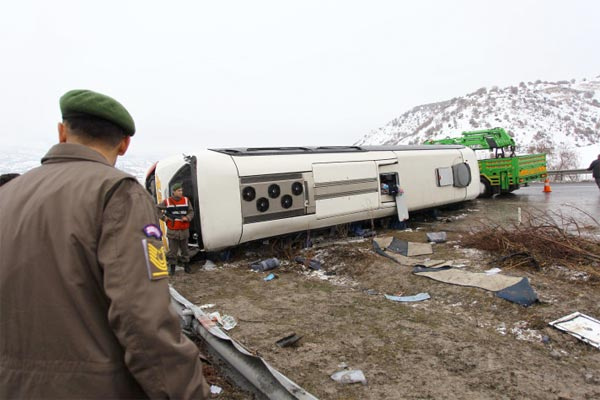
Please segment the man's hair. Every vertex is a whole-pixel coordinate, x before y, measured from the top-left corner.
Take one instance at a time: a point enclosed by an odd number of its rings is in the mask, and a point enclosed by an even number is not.
[[[84,141],[84,143],[98,143],[112,147],[116,147],[125,136],[126,136],[122,128],[106,120],[89,116],[83,117],[70,117],[63,120],[71,133]]]
[[[8,174],[4,174],[0,175],[0,186],[1,186],[15,178],[16,178],[21,175],[18,173],[6,173]]]

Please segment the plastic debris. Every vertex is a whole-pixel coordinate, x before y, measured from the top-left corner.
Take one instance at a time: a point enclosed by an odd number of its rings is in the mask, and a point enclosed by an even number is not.
[[[447,241],[447,236],[446,232],[431,232],[426,234],[427,238],[429,242],[438,243],[443,243]]]
[[[227,330],[231,330],[232,329],[237,325],[237,321],[232,316],[228,315],[223,315],[222,318],[222,322],[221,322],[223,329]]]
[[[222,393],[223,389],[220,387],[216,385],[212,385],[211,384],[210,389],[211,394],[218,394]]]
[[[279,277],[275,274],[271,273],[270,274],[262,280],[266,281],[270,281]]]
[[[256,271],[262,272],[276,268],[280,266],[280,261],[276,258],[270,258],[265,260],[250,264],[250,268]]]
[[[502,271],[501,270],[500,268],[491,268],[493,269],[486,270],[485,273],[487,275],[494,275]]]
[[[364,385],[368,384],[366,378],[361,370],[348,370],[344,371],[339,371],[330,376],[334,381],[345,384],[356,383],[361,383]]]
[[[211,271],[216,269],[216,264],[210,260],[207,259],[205,263],[202,268],[203,270],[207,271]]]
[[[397,296],[385,294],[386,299],[398,302],[416,302],[423,301],[429,299],[430,299],[430,295],[427,293],[418,293],[417,295],[409,296]]]
[[[215,312],[208,314],[208,318],[213,321],[219,323],[222,327],[222,328],[226,330],[230,330],[234,328],[237,324],[236,320],[232,316],[226,315],[221,316],[219,312],[215,310]]]
[[[579,312],[576,312],[549,323],[552,326],[567,333],[592,346],[600,349],[600,321],[594,318]]]
[[[296,345],[298,341],[303,337],[299,336],[294,333],[291,333],[276,342],[277,346],[282,347],[286,347]]]
[[[205,304],[198,307],[201,309],[203,309],[212,308],[216,306],[215,304]]]
[[[301,256],[297,256],[293,259],[298,263],[307,266],[311,269],[314,270],[320,270],[322,266],[321,262],[315,259],[314,258],[309,260],[307,264],[307,262],[305,258]]]
[[[350,227],[355,236],[363,237],[363,238],[375,236],[376,235],[376,231],[369,229],[364,229],[358,225],[354,225]]]

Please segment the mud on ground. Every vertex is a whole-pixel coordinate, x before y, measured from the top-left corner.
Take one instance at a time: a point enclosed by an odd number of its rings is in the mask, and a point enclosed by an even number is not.
[[[577,311],[600,318],[600,285],[589,282],[585,276],[556,266],[537,271],[532,269],[507,270],[503,274],[528,277],[541,302],[527,308],[501,299],[482,289],[456,286],[413,275],[412,267],[400,265],[375,253],[370,239],[344,241],[339,237],[325,239],[332,242],[304,250],[276,252],[270,244],[257,244],[237,249],[229,262],[218,262],[215,270],[207,271],[197,262],[194,275],[179,273],[171,279],[174,287],[196,305],[215,303],[214,310],[233,316],[239,323],[229,334],[309,392],[321,399],[600,399],[600,351],[548,325],[551,321]],[[457,242],[468,230],[459,221],[463,212],[455,211],[440,221],[411,224],[412,231],[377,230],[378,237],[389,235],[416,242],[426,242],[426,232],[447,231],[448,242],[434,245],[434,254],[428,257],[439,259],[467,259],[465,271],[481,272],[496,266],[494,255],[460,247]],[[344,368],[363,370],[368,385],[336,383],[329,375]],[[275,256],[282,257],[282,266],[274,271],[259,273],[249,270],[249,262]],[[430,293],[431,299],[416,303],[398,303],[385,299],[384,294],[414,295],[421,292]],[[294,255],[318,258],[324,267],[321,271],[314,271],[291,260]],[[303,337],[295,347],[278,348],[276,341],[293,332]],[[226,383],[217,381],[226,391],[217,398],[228,399],[250,398]],[[272,272],[279,277],[267,283],[262,279]]]

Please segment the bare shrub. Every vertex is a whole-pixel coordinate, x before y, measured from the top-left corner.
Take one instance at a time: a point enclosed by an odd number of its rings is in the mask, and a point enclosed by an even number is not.
[[[461,239],[461,244],[466,247],[470,247],[491,252],[500,256],[496,262],[502,263],[504,269],[523,267],[533,267],[537,269],[559,265],[566,268],[587,273],[590,277],[589,283],[600,283],[600,240],[595,236],[589,235],[590,230],[600,228],[600,224],[596,219],[579,209],[573,208],[578,217],[566,216],[561,212],[534,210],[524,214],[523,223],[515,223],[507,227],[488,220],[480,221],[481,226],[474,228],[470,234]]]

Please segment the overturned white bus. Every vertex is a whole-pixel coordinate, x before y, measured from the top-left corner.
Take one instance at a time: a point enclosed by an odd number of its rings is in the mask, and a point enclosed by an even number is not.
[[[290,233],[398,214],[407,218],[409,212],[475,199],[480,193],[478,162],[472,149],[456,145],[423,146],[362,146],[245,148],[209,149],[185,156],[178,156],[159,161],[150,170],[146,179],[146,187],[159,203],[169,195],[171,186],[178,181],[184,184],[184,194],[192,201],[196,212],[190,228],[190,240],[206,251],[215,251],[250,241]],[[401,189],[397,197],[390,193],[387,187],[397,187]]]

